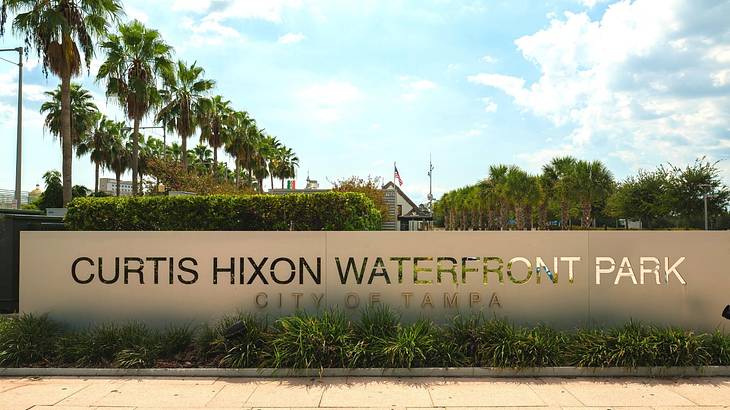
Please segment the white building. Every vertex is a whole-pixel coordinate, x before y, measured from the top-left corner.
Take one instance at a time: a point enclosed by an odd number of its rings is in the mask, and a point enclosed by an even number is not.
[[[117,184],[116,179],[112,178],[99,178],[99,190],[112,196],[116,196],[117,192]],[[120,181],[120,196],[132,196],[132,181]]]
[[[383,187],[384,193],[385,201],[389,208],[390,220],[383,222],[382,230],[407,231],[430,230],[433,217],[425,205],[418,206],[397,186],[393,182],[389,182]]]

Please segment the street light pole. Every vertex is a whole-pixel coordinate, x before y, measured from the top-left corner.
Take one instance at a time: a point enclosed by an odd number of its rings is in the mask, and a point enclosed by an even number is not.
[[[18,53],[18,61],[17,65],[19,69],[18,82],[18,96],[17,119],[17,140],[16,163],[15,197],[16,209],[19,209],[21,205],[21,188],[22,156],[22,96],[23,74],[23,65],[22,58],[24,49],[21,46],[16,48],[6,49],[0,49],[0,52],[14,51]]]
[[[711,185],[707,184],[701,184],[700,187],[705,188],[705,191],[703,196],[704,198],[704,215],[705,231],[709,230],[708,217],[708,188],[711,188]]]

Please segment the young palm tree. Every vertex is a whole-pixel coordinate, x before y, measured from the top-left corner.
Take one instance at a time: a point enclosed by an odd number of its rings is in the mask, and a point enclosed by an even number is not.
[[[63,166],[63,205],[72,199],[72,159],[71,78],[80,74],[82,64],[81,53],[88,68],[94,53],[94,39],[106,34],[108,21],[114,21],[123,13],[121,5],[117,0],[63,0],[49,1],[27,0],[3,0],[0,12],[0,36],[4,35],[5,24],[9,15],[15,15],[12,25],[13,32],[24,38],[25,45],[34,47],[41,61],[44,73],[49,71],[60,78],[61,115],[59,130],[62,146]]]
[[[172,48],[164,42],[158,31],[149,29],[137,20],[118,27],[119,34],[111,34],[102,45],[108,56],[99,69],[97,79],[107,82],[106,94],[117,101],[133,124],[131,162],[133,195],[138,193],[139,132],[140,122],[160,100],[157,84],[162,75],[167,75],[171,70],[171,56]]]
[[[90,93],[80,85],[75,83],[70,86],[71,108],[71,121],[70,123],[72,147],[77,145],[88,136],[86,135],[91,132],[99,112]],[[55,136],[60,137],[63,125],[62,104],[63,93],[60,86],[53,91],[43,93],[51,99],[42,104],[40,110],[41,114],[45,114],[44,125]],[[62,137],[60,139],[63,144]]]
[[[195,63],[189,66],[184,61],[178,61],[171,71],[164,75],[165,88],[162,97],[165,102],[156,117],[158,122],[162,122],[167,129],[176,132],[182,139],[182,151],[187,153],[187,139],[192,136],[199,125],[199,119],[204,115],[206,102],[205,94],[214,87],[215,82],[203,78],[204,70]],[[188,157],[183,155],[183,167],[187,169]]]
[[[276,137],[268,135],[264,135],[260,145],[262,154],[266,162],[269,178],[270,176],[270,186],[273,190],[273,180],[277,172],[276,169],[281,158],[283,147],[280,141]]]
[[[548,164],[543,167],[543,173],[550,181],[556,199],[559,203],[561,216],[561,229],[568,229],[570,207],[573,200],[573,191],[570,189],[572,184],[571,179],[574,174],[574,170],[576,162],[575,158],[568,156],[555,158]]]
[[[612,174],[602,162],[596,161],[591,162],[580,160],[575,163],[570,187],[577,199],[582,211],[581,228],[589,228],[591,224],[591,214],[592,206],[596,201],[605,200],[611,192],[614,185],[614,180]]]
[[[244,165],[247,169],[249,178],[253,175],[250,169],[250,159],[254,148],[252,136],[257,135],[257,129],[255,121],[244,111],[242,112],[237,112],[233,115],[228,133],[229,136],[224,149],[234,158],[235,164],[236,185],[240,187],[241,174],[240,169]]]
[[[233,111],[228,100],[223,100],[222,96],[216,96],[207,100],[202,104],[203,109],[200,121],[201,133],[201,142],[206,140],[208,144],[213,150],[213,170],[218,169],[218,149],[224,146],[227,136],[227,129],[226,125],[230,122]]]
[[[76,152],[78,157],[88,154],[95,167],[95,181],[94,192],[98,194],[98,189],[100,168],[108,162],[110,146],[113,138],[109,128],[113,126],[113,122],[101,113],[97,113],[95,124],[92,131],[78,144]]]

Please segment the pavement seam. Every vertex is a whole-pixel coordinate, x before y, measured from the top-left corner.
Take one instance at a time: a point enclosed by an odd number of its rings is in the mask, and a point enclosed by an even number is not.
[[[436,406],[431,394],[431,385],[430,383],[426,383],[426,389],[428,393],[429,399],[431,403],[431,407],[433,408],[437,407]]]
[[[566,387],[563,386],[563,382],[561,380],[559,383],[560,388],[565,391],[568,395],[572,397],[579,403],[583,406],[588,406],[584,403]],[[549,382],[543,378],[539,378],[541,382],[545,384],[549,384]]]
[[[243,403],[241,407],[244,408],[247,406],[249,401],[253,395],[257,390],[259,386],[258,383],[254,382],[254,388],[246,399]],[[248,407],[252,408],[255,406],[251,405]]]
[[[531,386],[534,384],[529,382],[525,383],[530,390],[537,396],[542,403],[544,405],[540,407],[550,406],[538,392]],[[536,379],[534,379],[539,381],[539,378]]]

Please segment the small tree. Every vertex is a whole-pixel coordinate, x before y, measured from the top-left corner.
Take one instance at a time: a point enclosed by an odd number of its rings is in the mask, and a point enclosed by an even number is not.
[[[369,176],[365,179],[357,176],[350,177],[336,181],[333,185],[333,191],[344,192],[350,192],[363,193],[375,203],[376,207],[380,212],[383,221],[392,221],[393,217],[389,212],[388,206],[385,202],[382,179],[379,177],[373,177]]]

